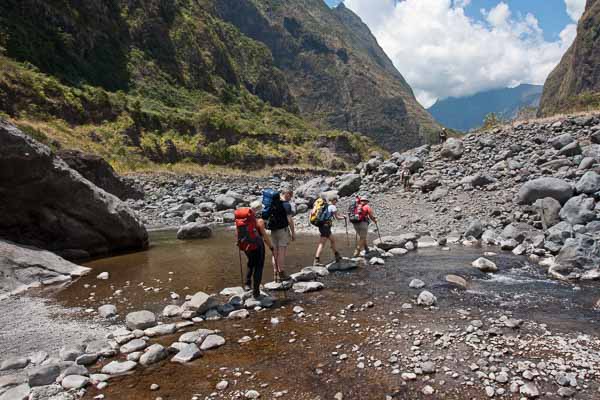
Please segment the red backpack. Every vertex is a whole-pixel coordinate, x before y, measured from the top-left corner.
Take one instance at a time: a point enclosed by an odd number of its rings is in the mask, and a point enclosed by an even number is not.
[[[257,249],[260,240],[261,240],[257,227],[257,222],[254,211],[250,208],[240,208],[234,211],[235,219],[237,242],[239,249],[243,251],[252,251]]]
[[[350,204],[348,212],[349,220],[352,223],[359,223],[367,220],[367,216],[363,209],[360,197],[356,196],[356,201]]]

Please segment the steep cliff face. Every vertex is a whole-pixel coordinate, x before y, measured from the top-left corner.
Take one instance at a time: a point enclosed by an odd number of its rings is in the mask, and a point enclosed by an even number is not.
[[[240,29],[246,35],[267,45],[273,54],[275,65],[285,74],[293,96],[302,114],[323,126],[361,132],[389,150],[407,149],[421,144],[439,128],[432,118],[417,102],[411,89],[378,44],[366,25],[351,11],[342,4],[332,10],[321,0],[252,0],[243,2],[236,0],[221,0],[214,3],[217,14]]]
[[[564,56],[559,64],[548,77],[545,84],[539,111],[539,116],[547,116],[555,113],[584,110],[590,107],[594,108],[600,106],[600,0],[587,0],[586,9],[579,22],[575,41]]]

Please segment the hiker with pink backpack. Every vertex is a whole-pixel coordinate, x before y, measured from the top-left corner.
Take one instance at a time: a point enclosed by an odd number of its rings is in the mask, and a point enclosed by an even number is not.
[[[367,244],[369,223],[372,221],[377,225],[377,219],[374,214],[372,207],[369,204],[369,199],[365,196],[361,197],[357,197],[355,202],[350,205],[348,213],[350,222],[351,222],[358,237],[357,246],[353,254],[354,258],[360,255],[362,249],[364,249],[365,255],[370,251]]]

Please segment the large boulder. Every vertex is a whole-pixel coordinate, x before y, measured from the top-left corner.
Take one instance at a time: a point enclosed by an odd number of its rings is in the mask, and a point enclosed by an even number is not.
[[[360,188],[362,180],[360,174],[346,174],[341,177],[339,185],[337,187],[338,194],[343,197],[350,196],[358,191]]]
[[[590,198],[583,194],[572,198],[567,201],[567,202],[562,208],[559,215],[561,219],[566,221],[573,225],[580,224],[584,225],[594,220],[595,216],[594,208],[595,204],[594,199]]]
[[[563,148],[571,143],[575,141],[575,140],[572,135],[567,133],[562,135],[558,136],[551,140],[551,145],[557,150],[559,150]]]
[[[34,140],[6,121],[0,120],[0,199],[0,237],[17,243],[34,246],[56,252],[72,255],[100,255],[112,252],[147,248],[148,236],[146,229],[131,210],[121,200],[99,188],[71,168],[62,160],[53,154],[48,147]]]
[[[10,242],[0,240],[0,299],[12,293],[18,293],[30,287],[67,281],[74,277],[78,277],[88,273],[91,269],[74,264],[48,251],[42,250],[32,247],[20,246]]]
[[[127,314],[126,319],[126,325],[130,330],[134,330],[138,329],[143,330],[157,325],[157,322],[155,314],[151,312],[146,310],[141,310],[143,311],[138,311]]]
[[[529,181],[522,186],[517,196],[517,202],[520,204],[532,204],[539,199],[550,197],[556,199],[562,204],[566,203],[573,195],[573,187],[569,183],[557,178],[549,177],[544,177]]]
[[[403,167],[408,169],[411,173],[416,173],[419,169],[423,168],[423,163],[421,159],[417,157],[413,156],[409,156],[404,159],[404,160],[402,164]]]
[[[177,232],[177,239],[183,240],[196,239],[206,239],[212,237],[212,230],[209,225],[202,223],[197,222],[193,222],[181,226]]]
[[[139,188],[119,177],[110,164],[101,157],[93,154],[84,153],[76,150],[60,150],[57,154],[61,159],[67,163],[70,167],[78,172],[85,178],[99,187],[123,200],[130,199],[144,199],[144,192]]]
[[[323,192],[330,190],[330,186],[323,177],[317,177],[312,179],[298,187],[295,191],[296,195],[305,199],[309,201],[310,206],[321,194]]]
[[[446,158],[455,159],[459,159],[462,155],[464,151],[464,146],[462,140],[455,138],[449,138],[444,144],[441,151],[441,155]]]
[[[215,198],[215,202],[217,210],[220,211],[231,209],[235,209],[238,204],[240,203],[240,199],[237,198],[233,196],[226,194],[221,194],[223,195],[219,195]]]
[[[600,263],[600,246],[599,242],[590,237],[585,235],[581,235],[576,238],[570,238],[566,240],[564,245],[556,258],[556,262],[562,267],[584,269],[591,269],[598,266]]]
[[[593,171],[588,171],[582,176],[576,185],[576,189],[577,193],[592,194],[600,191],[600,175]]]

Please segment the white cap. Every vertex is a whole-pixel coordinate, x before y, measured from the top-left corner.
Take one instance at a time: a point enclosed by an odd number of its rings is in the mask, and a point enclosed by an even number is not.
[[[259,200],[255,200],[250,204],[250,208],[254,211],[256,212],[260,212],[262,210],[263,206],[262,202]]]

